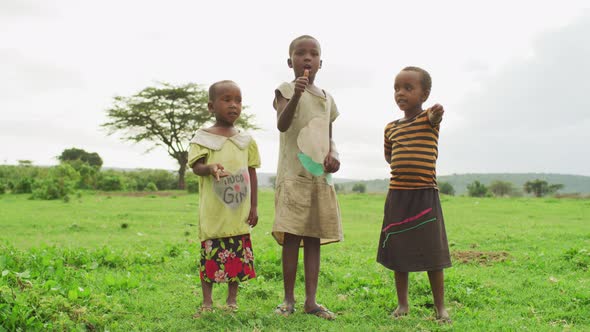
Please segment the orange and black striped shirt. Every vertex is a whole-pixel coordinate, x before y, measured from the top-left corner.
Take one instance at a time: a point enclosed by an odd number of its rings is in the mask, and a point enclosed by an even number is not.
[[[438,155],[438,150],[439,124],[432,125],[425,110],[413,118],[406,120],[399,119],[390,123],[385,127],[384,134],[384,145],[385,159],[390,163],[391,171],[391,175],[389,189],[414,189],[437,188],[436,175],[436,162]]]

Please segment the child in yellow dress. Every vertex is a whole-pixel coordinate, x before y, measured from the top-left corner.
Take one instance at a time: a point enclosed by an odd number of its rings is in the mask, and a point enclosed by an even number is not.
[[[200,178],[199,230],[200,244],[200,274],[203,296],[203,301],[200,311],[211,311],[213,303],[212,298],[213,283],[228,283],[227,307],[232,310],[237,310],[237,301],[238,283],[255,277],[254,260],[250,235],[250,228],[256,226],[258,221],[257,204],[257,177],[255,168],[260,167],[260,159],[257,145],[252,137],[234,127],[235,121],[239,118],[242,108],[242,100],[240,88],[233,81],[221,81],[210,86],[208,108],[215,116],[216,121],[212,127],[199,129],[191,141],[189,153],[189,165]]]

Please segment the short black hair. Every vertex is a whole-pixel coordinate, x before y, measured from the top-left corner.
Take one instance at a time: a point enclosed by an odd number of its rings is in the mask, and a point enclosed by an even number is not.
[[[320,51],[321,53],[321,48],[320,44],[318,40],[312,36],[308,35],[301,35],[293,40],[290,44],[289,47],[289,56],[290,58],[294,50],[295,44],[301,40],[308,39],[314,40],[318,45],[320,47]]]
[[[402,71],[412,71],[420,73],[422,77],[421,81],[421,85],[424,91],[426,92],[430,92],[431,90],[432,84],[432,80],[430,74],[425,70],[419,67],[413,66],[410,66],[403,68]]]
[[[213,83],[209,88],[208,93],[209,101],[212,102],[215,100],[217,92],[217,88],[219,85],[226,84],[233,84],[239,87],[234,81],[230,80],[224,80]]]

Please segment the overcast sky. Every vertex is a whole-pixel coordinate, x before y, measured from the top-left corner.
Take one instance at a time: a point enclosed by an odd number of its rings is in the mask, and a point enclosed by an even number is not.
[[[158,1],[0,0],[0,164],[13,164],[24,158],[40,165],[57,164],[55,157],[67,148],[76,147],[100,154],[106,167],[178,169],[176,163],[160,148],[144,154],[149,145],[133,144],[108,135],[100,126],[115,95],[130,95],[161,80],[179,85],[192,81],[206,87],[217,80],[232,79],[241,86],[244,102],[262,129],[253,133],[261,150],[263,172],[275,172],[278,156],[278,133],[272,102],[275,87],[294,78],[286,64],[291,39],[305,33],[315,36],[321,42],[323,65],[315,83],[333,94],[341,115],[334,124],[334,136],[341,154],[340,178],[372,179],[388,177],[388,166],[383,159],[382,142],[384,124],[402,116],[393,100],[393,79],[400,69],[411,64],[427,69],[433,77],[433,91],[425,106],[441,102],[446,110],[440,136],[438,174],[493,172],[544,172],[590,175],[590,1],[497,1],[484,3],[477,1],[310,1],[286,2],[264,1]]]

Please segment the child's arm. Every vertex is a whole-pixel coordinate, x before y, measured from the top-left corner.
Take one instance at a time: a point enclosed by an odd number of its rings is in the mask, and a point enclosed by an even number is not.
[[[256,169],[250,166],[248,169],[250,179],[251,189],[251,206],[249,215],[247,221],[249,225],[253,227],[257,225],[258,221],[257,204],[257,189],[258,185]]]
[[[392,147],[391,142],[387,134],[387,128],[386,126],[384,133],[384,156],[387,163],[389,165],[391,164],[392,152]]]
[[[332,136],[332,124],[330,123],[329,131],[330,143],[330,150],[324,161],[324,168],[326,172],[330,173],[334,173],[338,171],[340,166],[340,162],[337,158],[337,152],[332,150],[333,146],[333,141],[331,140]]]
[[[438,104],[434,104],[427,112],[428,118],[431,124],[431,125],[435,126],[439,124],[442,120],[442,117],[444,113],[444,109],[442,105]]]
[[[195,174],[201,176],[207,176],[211,175],[215,177],[218,182],[221,177],[225,177],[229,175],[228,173],[224,171],[224,167],[220,164],[216,163],[212,164],[205,164],[205,158],[201,158],[194,163],[192,169]]]
[[[281,93],[277,89],[275,93],[277,116],[277,127],[279,131],[284,132],[289,129],[292,122],[295,111],[298,103],[305,89],[309,82],[308,78],[309,72],[307,69],[304,72],[304,76],[298,77],[295,81],[295,88],[294,93],[290,101],[283,97]]]

